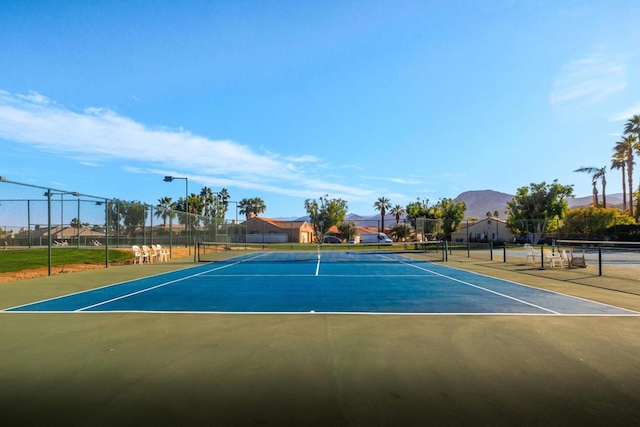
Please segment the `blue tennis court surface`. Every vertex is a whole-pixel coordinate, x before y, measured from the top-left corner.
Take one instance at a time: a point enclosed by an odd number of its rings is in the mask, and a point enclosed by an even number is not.
[[[453,268],[428,262],[418,262],[400,257],[391,261],[388,256],[380,263],[373,259],[362,262],[325,262],[321,259],[285,262],[269,262],[258,253],[247,257],[239,257],[226,262],[201,264],[193,267],[4,310],[14,312],[198,312],[225,313],[369,313],[392,314],[520,314],[543,315],[636,315],[640,313]]]

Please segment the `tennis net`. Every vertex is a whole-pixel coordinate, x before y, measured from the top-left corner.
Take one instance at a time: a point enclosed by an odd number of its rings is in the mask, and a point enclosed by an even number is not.
[[[416,262],[439,261],[444,260],[444,246],[442,242],[436,241],[432,242],[416,242],[388,245],[340,244],[267,244],[200,242],[197,246],[197,258],[199,262],[315,262],[319,259],[323,262],[367,262],[371,263],[392,262]]]

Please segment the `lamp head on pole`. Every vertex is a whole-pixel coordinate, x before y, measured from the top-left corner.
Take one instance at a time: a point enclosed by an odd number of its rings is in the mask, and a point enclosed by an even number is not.
[[[174,177],[172,176],[165,176],[163,180],[165,182],[172,182],[174,179]]]

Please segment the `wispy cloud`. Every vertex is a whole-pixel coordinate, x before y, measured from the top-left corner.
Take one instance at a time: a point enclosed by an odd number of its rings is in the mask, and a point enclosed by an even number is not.
[[[118,160],[133,163],[127,166],[130,172],[153,170],[160,174],[185,174],[204,183],[211,182],[224,182],[238,187],[297,196],[330,193],[335,196],[356,200],[367,196],[367,191],[361,188],[316,178],[305,170],[305,166],[318,164],[319,160],[315,155],[301,155],[293,157],[278,154],[257,152],[249,146],[228,140],[212,140],[183,130],[148,126],[105,108],[87,108],[81,111],[71,111],[35,91],[25,95],[13,95],[5,91],[0,91],[0,138],[27,145],[43,151],[71,157],[83,164],[96,165],[106,161]]]
[[[602,50],[597,49],[585,58],[573,60],[563,66],[554,83],[550,101],[554,105],[573,102],[583,105],[590,105],[598,102],[624,90],[627,86],[627,77],[626,68],[620,57],[605,54]]]
[[[389,181],[400,184],[412,185],[416,185],[421,183],[421,182],[415,179],[399,178],[395,177],[391,177],[390,176]]]
[[[39,104],[49,104],[51,101],[46,96],[42,95],[37,92],[33,91],[30,91],[27,95],[21,94],[17,94],[16,97],[24,100]]]
[[[412,178],[390,177],[382,175],[374,175],[376,176],[368,175],[364,175],[360,178],[367,180],[386,181],[398,184],[411,185],[415,185],[423,183],[416,179]]]
[[[631,117],[636,114],[640,114],[640,104],[631,107],[623,111],[616,112],[608,117],[610,122],[616,122],[625,121]]]

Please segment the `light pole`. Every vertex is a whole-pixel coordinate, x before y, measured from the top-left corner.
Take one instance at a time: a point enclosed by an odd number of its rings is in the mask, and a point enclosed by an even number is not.
[[[185,232],[186,240],[186,245],[189,250],[189,256],[191,253],[190,248],[191,250],[189,239],[190,234],[189,225],[189,216],[188,193],[188,177],[183,177],[165,176],[163,180],[165,182],[171,182],[174,180],[178,180],[185,179],[185,199],[186,221],[186,234]]]

